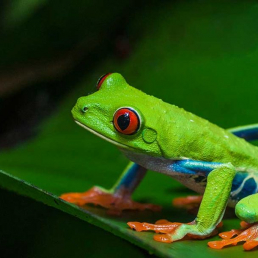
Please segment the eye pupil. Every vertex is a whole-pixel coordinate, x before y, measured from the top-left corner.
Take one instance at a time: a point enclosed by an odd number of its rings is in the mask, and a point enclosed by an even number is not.
[[[116,130],[121,133],[127,135],[131,135],[136,133],[140,127],[140,120],[138,115],[136,111],[131,108],[119,108],[115,113],[113,119],[113,123]]]
[[[120,128],[122,131],[124,130],[129,126],[130,122],[130,118],[128,113],[126,113],[124,114],[119,116],[117,120],[117,123]]]

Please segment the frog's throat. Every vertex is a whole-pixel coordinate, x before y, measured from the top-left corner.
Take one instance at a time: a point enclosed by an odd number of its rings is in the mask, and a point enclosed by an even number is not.
[[[92,133],[105,140],[117,146],[118,147],[120,147],[124,149],[133,149],[133,148],[123,144],[117,142],[99,133],[88,127],[76,120],[74,121],[80,126]]]

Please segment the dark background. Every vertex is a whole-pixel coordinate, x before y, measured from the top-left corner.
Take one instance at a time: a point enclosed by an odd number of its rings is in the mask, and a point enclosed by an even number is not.
[[[90,74],[93,69],[107,58],[111,56],[120,60],[126,59],[130,53],[133,43],[139,35],[140,31],[129,32],[129,21],[133,19],[134,14],[146,6],[142,1],[99,1],[95,3],[91,1],[39,1],[30,0],[26,1],[6,1],[2,3],[1,14],[0,39],[0,80],[1,112],[0,144],[1,148],[11,147],[35,133],[34,129],[36,124],[51,113],[57,105],[59,101],[81,81],[83,76]],[[150,6],[156,5],[151,3]]]
[[[211,102],[217,102],[211,107],[218,109],[217,117],[226,116],[230,111],[230,106],[237,105],[246,110],[241,97],[257,98],[256,88],[257,80],[255,72],[257,61],[257,3],[253,1],[161,1],[97,1],[81,1],[16,0],[1,2],[0,37],[0,120],[0,149],[11,147],[35,133],[35,125],[50,114],[64,96],[108,59],[114,62],[106,71],[119,71],[120,64],[133,63],[134,68],[128,67],[121,69],[125,73],[133,72],[135,77],[150,73],[152,78],[146,82],[146,88],[166,88],[166,94],[174,97],[166,99],[172,103],[183,99],[182,103],[192,101],[204,103],[195,110],[210,108]],[[189,88],[194,88],[194,95],[188,96]],[[174,90],[178,86],[182,92],[176,90],[178,100],[174,95]],[[138,81],[133,78],[125,78],[130,81]],[[241,110],[237,116],[243,118],[240,112],[248,112]],[[238,122],[230,116],[234,125]],[[170,79],[174,74],[180,78]],[[225,121],[221,126],[230,126]],[[241,95],[248,90],[249,95]],[[142,88],[138,82],[137,88]],[[194,111],[191,105],[190,111]]]

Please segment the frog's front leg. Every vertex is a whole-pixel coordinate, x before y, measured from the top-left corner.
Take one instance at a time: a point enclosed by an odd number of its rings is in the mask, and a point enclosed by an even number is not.
[[[195,238],[205,238],[216,233],[216,228],[219,224],[223,216],[227,204],[231,189],[233,179],[236,173],[234,168],[230,163],[224,164],[192,161],[188,160],[188,161],[180,164],[181,168],[184,173],[190,173],[194,171],[200,171],[198,172],[208,173],[207,184],[203,198],[196,219],[192,222],[187,224],[179,223],[173,223],[165,221],[159,221],[155,224],[142,223],[136,222],[129,222],[128,225],[132,228],[138,231],[153,230],[157,233],[166,233],[154,236],[154,240],[168,243],[179,240],[185,237],[186,235]]]
[[[109,191],[99,186],[95,186],[89,190],[83,193],[65,193],[59,197],[71,203],[73,203],[82,206],[89,203],[102,206],[103,207],[109,209],[109,212],[112,213],[120,214],[122,210],[130,209],[133,210],[141,210],[148,209],[156,211],[160,210],[160,206],[152,204],[143,204],[136,202],[134,202],[131,198],[132,193],[137,187],[145,175],[147,170],[143,167],[131,161],[113,187]]]

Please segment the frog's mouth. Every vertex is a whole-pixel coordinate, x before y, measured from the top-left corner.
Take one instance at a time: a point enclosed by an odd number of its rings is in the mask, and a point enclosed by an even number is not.
[[[117,147],[129,149],[134,149],[128,146],[117,142],[99,133],[88,127],[76,120],[74,121],[80,126],[87,130],[95,135],[96,135],[101,138],[117,146]]]

